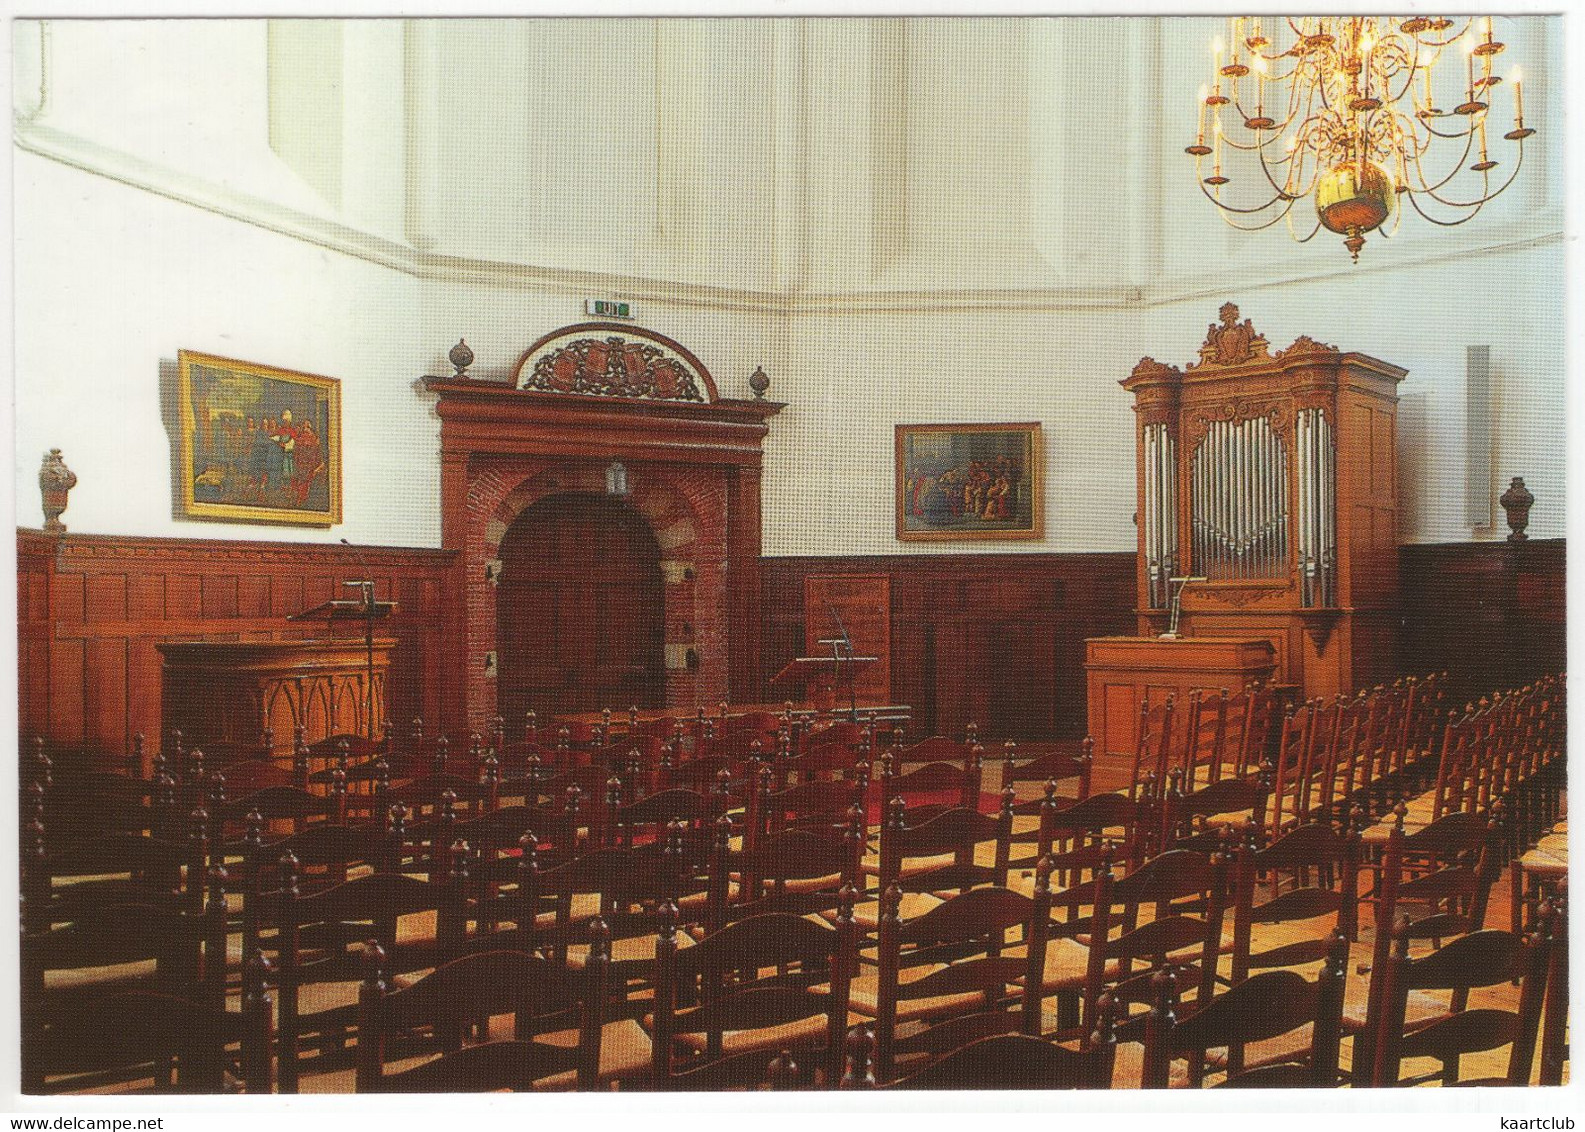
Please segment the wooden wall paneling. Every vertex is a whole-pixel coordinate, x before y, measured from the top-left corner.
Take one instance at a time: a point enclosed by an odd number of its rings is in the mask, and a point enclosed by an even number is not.
[[[323,634],[323,625],[288,622],[285,617],[329,596],[343,596],[342,580],[364,577],[364,562],[377,578],[377,594],[419,595],[381,629],[398,639],[401,662],[388,692],[394,701],[431,720],[439,716],[441,675],[436,669],[442,632],[439,610],[455,555],[446,551],[204,539],[167,539],[67,534],[56,538],[25,529],[18,531],[19,726],[24,738],[41,734],[54,744],[86,747],[104,754],[125,754],[134,735],[144,733],[149,757],[161,740],[162,662],[154,644],[176,639],[275,639]]]
[[[95,749],[109,751],[124,751],[128,749],[128,691],[127,638],[119,636],[84,641],[85,663],[85,741]]]
[[[805,576],[803,601],[805,620],[803,656],[830,656],[831,646],[819,644],[823,640],[838,638],[844,627],[849,635],[856,655],[875,657],[875,662],[856,675],[855,688],[860,699],[873,703],[888,703],[892,694],[891,665],[892,638],[890,576],[883,574],[853,575],[810,574]]]
[[[1400,548],[1403,614],[1400,627],[1398,668],[1406,673],[1445,670],[1452,674],[1452,696],[1463,701],[1505,684],[1514,686],[1567,667],[1565,539],[1510,544],[1505,542],[1411,545]]]
[[[62,638],[52,642],[48,654],[49,678],[48,731],[51,738],[63,743],[80,744],[84,738],[84,695],[85,691],[84,644],[81,639]]]
[[[890,577],[892,598],[891,699],[913,708],[913,732],[960,735],[968,722],[977,723],[986,739],[1073,737],[1083,735],[1085,686],[1082,661],[1085,637],[1126,632],[1133,626],[1134,554],[1095,553],[1067,555],[1025,554],[860,556],[833,558],[769,558],[765,560],[763,620],[767,670],[775,671],[804,645],[802,579],[811,574],[878,574]]]

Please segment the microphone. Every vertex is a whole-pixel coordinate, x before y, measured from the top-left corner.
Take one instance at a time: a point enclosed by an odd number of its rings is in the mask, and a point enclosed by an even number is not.
[[[1181,610],[1181,599],[1183,591],[1189,584],[1209,581],[1207,576],[1180,576],[1178,577],[1169,577],[1168,582],[1177,586],[1172,598],[1169,626],[1166,632],[1161,634],[1159,640],[1176,640],[1179,636],[1178,632]]]
[[[344,586],[355,586],[360,588],[366,608],[372,612],[374,601],[372,573],[369,569],[358,548],[349,542],[347,538],[343,537],[339,539],[340,544],[351,550],[364,575],[364,581],[344,581]]]

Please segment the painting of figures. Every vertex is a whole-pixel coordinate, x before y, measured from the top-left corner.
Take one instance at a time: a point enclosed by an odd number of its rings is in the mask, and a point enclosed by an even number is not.
[[[341,458],[339,384],[336,380],[182,350],[179,354],[179,396],[182,437],[180,470],[184,516],[250,522],[329,526],[341,521]]]
[[[905,540],[1039,539],[1043,532],[1040,425],[1034,423],[962,425],[900,425],[896,427],[897,538]]]

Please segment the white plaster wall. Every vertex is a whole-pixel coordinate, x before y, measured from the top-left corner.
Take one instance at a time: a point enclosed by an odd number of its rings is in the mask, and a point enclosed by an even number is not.
[[[410,277],[21,152],[15,163],[16,502],[19,525],[42,523],[36,476],[43,451],[58,446],[79,480],[63,520],[73,532],[153,535],[437,545],[438,536],[438,424],[411,389],[420,350],[412,318],[419,292]],[[328,530],[178,520],[173,506],[171,450],[177,438],[174,407],[160,404],[162,384],[172,391],[179,349],[188,349],[335,377],[342,382],[344,524]]]
[[[1563,248],[1551,245],[1480,258],[1473,272],[1484,282],[1480,317],[1460,316],[1469,275],[1438,265],[1361,273],[1357,278],[1262,288],[1231,286],[1211,296],[1160,306],[1107,312],[893,313],[878,315],[813,315],[792,319],[793,354],[781,395],[792,405],[777,420],[767,451],[765,528],[768,554],[933,553],[942,547],[897,541],[894,535],[893,426],[902,423],[1039,420],[1046,444],[1046,536],[1041,542],[953,543],[953,552],[1130,550],[1135,544],[1134,428],[1131,397],[1116,385],[1144,354],[1181,367],[1192,361],[1222,301],[1234,300],[1276,351],[1302,334],[1408,368],[1400,389],[1401,542],[1476,541],[1507,536],[1500,507],[1495,509],[1496,529],[1465,526],[1466,346],[1490,345],[1493,380],[1493,462],[1486,479],[1493,499],[1519,474],[1537,497],[1529,531],[1532,537],[1562,537],[1566,532],[1565,396],[1562,291],[1536,282],[1562,279]]]
[[[340,146],[341,201],[328,201],[268,146],[268,39],[265,21],[60,21],[16,26],[17,507],[20,524],[38,523],[38,455],[59,445],[81,480],[65,519],[73,530],[434,545],[438,537],[438,423],[414,379],[447,370],[443,354],[460,334],[474,347],[480,376],[504,375],[530,341],[583,316],[584,297],[634,299],[644,325],[678,339],[709,365],[725,395],[746,396],[746,375],[763,364],[789,408],[773,423],[765,475],[768,553],[934,552],[893,539],[892,426],[915,421],[1040,420],[1047,442],[1047,536],[1042,542],[979,544],[985,550],[1126,550],[1133,546],[1132,412],[1117,383],[1142,355],[1187,363],[1222,301],[1232,298],[1279,349],[1301,333],[1408,367],[1401,413],[1404,541],[1502,537],[1464,524],[1464,347],[1491,345],[1495,384],[1493,495],[1516,473],[1537,493],[1532,536],[1564,533],[1560,36],[1555,21],[1514,20],[1510,37],[1526,68],[1526,108],[1539,127],[1519,186],[1475,223],[1444,233],[1409,218],[1394,241],[1372,240],[1356,268],[1334,238],[1296,247],[1282,235],[1229,233],[1201,198],[1182,146],[1194,127],[1193,95],[1214,21],[1083,20],[349,21],[344,30]],[[152,393],[182,347],[336,376],[343,381],[346,523],[332,531],[183,522],[172,516],[169,433]],[[317,107],[307,94],[275,105],[311,130]],[[49,39],[47,98],[37,102],[39,40]]]

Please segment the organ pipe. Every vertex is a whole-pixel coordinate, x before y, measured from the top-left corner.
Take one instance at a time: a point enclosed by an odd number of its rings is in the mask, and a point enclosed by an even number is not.
[[[1287,464],[1286,446],[1264,416],[1237,422],[1212,420],[1190,464],[1191,553],[1195,571],[1213,579],[1265,579],[1282,577],[1287,568],[1288,527]]]

